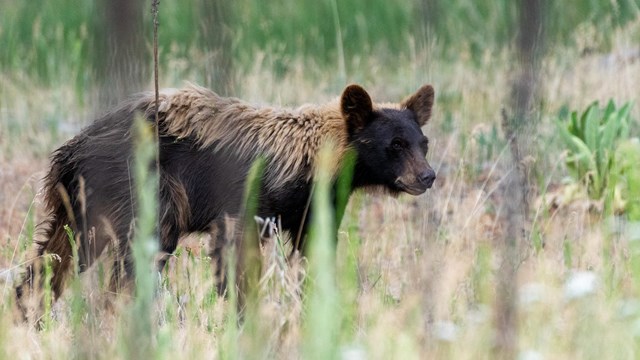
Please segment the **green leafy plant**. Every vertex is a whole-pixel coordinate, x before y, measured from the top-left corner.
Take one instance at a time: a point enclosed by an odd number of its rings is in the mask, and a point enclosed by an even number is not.
[[[631,105],[628,103],[618,109],[611,99],[605,108],[600,108],[599,103],[595,102],[588,106],[586,110],[581,114],[576,111],[571,113],[568,120],[561,117],[557,123],[559,133],[567,148],[568,153],[566,164],[571,176],[577,181],[585,185],[589,198],[598,200],[604,197],[610,183],[611,171],[615,161],[615,150],[622,140],[628,139],[630,118],[629,113]]]
[[[632,138],[623,142],[616,148],[615,159],[615,165],[613,171],[613,185],[615,189],[613,196],[614,207],[623,210],[629,221],[640,222],[640,139],[636,138]]]

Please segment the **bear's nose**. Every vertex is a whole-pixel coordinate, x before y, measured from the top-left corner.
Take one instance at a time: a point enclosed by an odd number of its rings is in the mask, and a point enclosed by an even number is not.
[[[419,179],[422,184],[426,185],[427,188],[431,188],[432,185],[435,180],[436,176],[436,174],[434,170],[429,168],[429,169],[425,171],[420,174]]]

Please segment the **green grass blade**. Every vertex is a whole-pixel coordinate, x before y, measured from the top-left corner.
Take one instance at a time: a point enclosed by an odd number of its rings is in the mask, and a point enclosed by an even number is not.
[[[328,171],[331,167],[331,159],[334,155],[328,146],[324,146],[319,155],[319,166],[317,172],[315,190],[313,197],[313,216],[309,247],[309,272],[305,292],[306,306],[304,330],[303,351],[304,359],[337,359],[339,329],[342,317],[340,312],[335,275],[335,241],[334,236],[335,216],[331,200],[331,175]]]
[[[136,117],[133,126],[133,131],[135,135],[134,149],[134,178],[137,209],[137,218],[134,239],[132,243],[132,251],[135,273],[135,297],[133,302],[127,310],[123,312],[124,318],[121,319],[122,347],[121,351],[126,358],[153,358],[156,350],[155,335],[157,331],[157,326],[154,320],[154,302],[156,290],[157,276],[154,260],[159,248],[157,233],[157,215],[158,181],[157,172],[153,171],[157,150],[154,129],[147,120],[141,117]]]

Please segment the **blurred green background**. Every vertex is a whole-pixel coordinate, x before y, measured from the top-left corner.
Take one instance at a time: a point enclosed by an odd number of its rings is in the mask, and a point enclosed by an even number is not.
[[[485,1],[457,0],[339,1],[335,0],[303,1],[287,0],[275,2],[252,0],[224,1],[186,0],[164,0],[160,5],[160,65],[169,66],[169,59],[182,59],[188,63],[199,58],[207,59],[215,69],[215,73],[203,69],[199,80],[224,92],[230,89],[229,74],[249,66],[260,51],[273,58],[275,72],[287,72],[291,57],[308,57],[319,67],[352,66],[351,58],[374,56],[381,58],[387,66],[395,66],[397,59],[405,58],[418,48],[428,46],[435,56],[454,59],[463,56],[478,58],[485,53],[511,46],[516,30],[518,2],[507,0]],[[132,71],[140,81],[150,70],[152,29],[150,6],[147,2],[49,0],[13,1],[3,0],[0,15],[0,63],[5,73],[18,73],[36,78],[44,84],[56,84],[62,76],[67,81],[70,75],[80,89],[110,74],[109,68],[117,68],[126,58],[129,68],[133,56],[138,68],[147,72]],[[611,30],[636,18],[640,4],[640,0],[546,1],[544,28],[546,45],[575,45],[573,32],[585,24],[593,25],[598,30],[597,43],[588,44],[582,51],[605,50],[609,46]]]

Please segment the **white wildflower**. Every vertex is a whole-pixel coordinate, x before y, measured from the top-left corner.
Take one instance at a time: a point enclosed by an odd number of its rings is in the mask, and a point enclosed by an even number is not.
[[[545,299],[547,294],[547,290],[545,285],[540,283],[529,283],[522,286],[519,291],[519,301],[521,305],[530,305],[536,303],[541,302]]]
[[[360,346],[349,346],[342,349],[340,358],[344,360],[363,360],[368,358],[366,355],[366,351]]]
[[[564,290],[564,295],[566,300],[571,300],[581,298],[594,293],[598,289],[599,283],[597,276],[593,271],[580,271],[572,273],[565,283]]]
[[[450,321],[438,321],[432,324],[432,332],[434,337],[439,340],[444,341],[451,342],[455,341],[458,334],[459,330],[457,325]]]
[[[518,356],[518,360],[540,360],[544,359],[544,357],[540,352],[533,350],[529,349],[521,352],[520,352]]]

